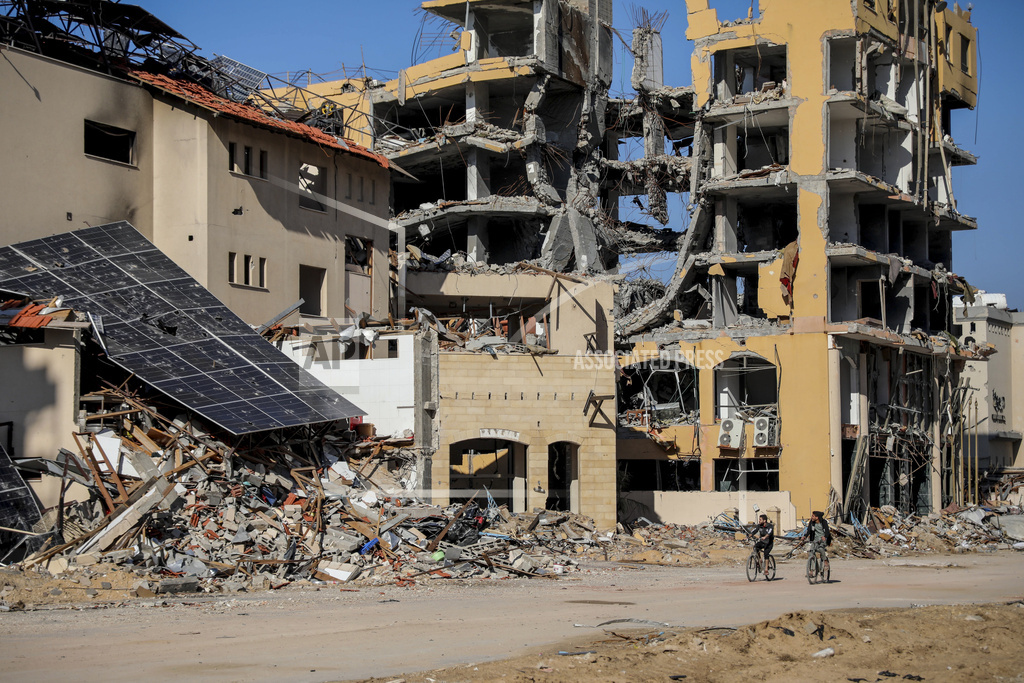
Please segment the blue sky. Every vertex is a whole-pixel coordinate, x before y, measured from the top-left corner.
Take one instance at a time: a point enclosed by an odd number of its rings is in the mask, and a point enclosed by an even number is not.
[[[420,19],[416,0],[379,0],[372,2],[325,0],[293,0],[289,3],[249,0],[135,0],[198,45],[203,55],[222,54],[277,76],[308,70],[330,79],[360,72],[364,62],[369,75],[388,79],[410,64]],[[1016,125],[1024,98],[1024,89],[1013,85],[1018,80],[1018,60],[1005,59],[1020,47],[1019,27],[1024,23],[1024,3],[1019,0],[976,0],[971,22],[979,29],[981,84],[978,108],[953,113],[953,136],[958,144],[980,157],[978,166],[954,168],[954,190],[960,211],[979,220],[979,230],[955,234],[952,270],[964,276],[973,285],[989,291],[1007,293],[1011,307],[1024,309],[1024,223],[1020,219],[1023,194],[1017,171],[1024,168]],[[631,30],[630,7],[637,6],[670,13],[663,30],[666,83],[682,85],[691,84],[689,61],[692,45],[685,40],[686,16],[684,0],[614,0],[614,24],[627,38]],[[616,42],[614,91],[628,91],[630,62],[623,46]],[[745,17],[750,0],[711,0],[722,20]],[[679,231],[685,227],[685,211],[678,200],[670,206],[670,226]],[[641,216],[623,215],[624,219],[641,220]]]

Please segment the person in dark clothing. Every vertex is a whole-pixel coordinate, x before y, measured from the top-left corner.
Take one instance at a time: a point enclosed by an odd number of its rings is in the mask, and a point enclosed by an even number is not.
[[[754,529],[755,545],[755,549],[761,552],[763,563],[764,572],[767,577],[768,574],[768,559],[773,548],[774,542],[774,524],[768,520],[767,515],[760,514],[758,524]]]
[[[812,511],[809,523],[801,537],[801,545],[807,542],[812,543],[812,553],[815,547],[820,548],[824,560],[824,566],[826,570],[829,568],[829,561],[826,549],[832,542],[832,536],[827,522],[824,515],[821,511]]]

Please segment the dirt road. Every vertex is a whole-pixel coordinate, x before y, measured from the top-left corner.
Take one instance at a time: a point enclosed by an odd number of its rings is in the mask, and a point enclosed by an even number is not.
[[[266,593],[143,601],[106,609],[0,613],[0,666],[6,680],[65,681],[71,679],[117,681],[179,677],[200,681],[229,680],[321,681],[382,676],[502,658],[598,631],[574,625],[593,626],[607,620],[626,618],[657,621],[676,626],[739,626],[799,610],[1002,602],[1020,598],[1024,592],[1024,554],[1003,552],[995,554],[938,555],[884,561],[835,560],[832,584],[811,586],[802,578],[802,562],[779,563],[779,578],[771,584],[747,582],[742,567],[696,568],[618,566],[555,580],[480,582],[459,586],[437,581],[415,588],[362,588],[357,592],[341,592],[337,586]]]

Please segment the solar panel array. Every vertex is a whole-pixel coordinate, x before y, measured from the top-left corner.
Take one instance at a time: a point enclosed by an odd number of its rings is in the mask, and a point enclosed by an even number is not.
[[[37,298],[62,296],[64,306],[90,313],[109,358],[160,391],[234,434],[239,434],[342,419],[365,414],[267,342],[127,222],[118,222],[0,248],[0,289]]]

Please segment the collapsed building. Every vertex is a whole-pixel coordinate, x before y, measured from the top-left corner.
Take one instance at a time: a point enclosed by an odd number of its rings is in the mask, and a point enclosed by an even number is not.
[[[977,33],[966,10],[933,1],[827,0],[812,17],[796,0],[762,0],[756,16],[724,23],[706,0],[687,0],[688,38],[695,41],[692,88],[663,83],[661,15],[636,11],[630,97],[611,97],[613,43],[627,40],[613,26],[609,0],[427,0],[422,7],[451,53],[410,66],[386,83],[365,77],[318,83],[280,83],[231,60],[203,60],[183,37],[137,8],[97,17],[92,2],[4,3],[5,52],[18,68],[4,71],[19,99],[9,115],[28,127],[40,93],[91,85],[79,108],[58,115],[84,121],[86,146],[99,134],[135,141],[128,160],[86,150],[77,175],[88,175],[99,156],[104,165],[87,180],[87,219],[136,216],[142,232],[247,322],[260,325],[287,356],[366,411],[377,432],[411,439],[417,493],[442,506],[486,494],[515,513],[544,508],[590,515],[600,527],[641,517],[693,524],[734,506],[745,521],[756,504],[789,528],[812,509],[861,516],[867,506],[890,505],[903,514],[922,514],[969,500],[961,430],[970,390],[959,376],[965,362],[988,352],[955,342],[951,296],[975,291],[952,271],[952,231],[978,227],[956,207],[949,167],[976,163],[952,138],[951,111],[977,105]],[[631,257],[675,253],[674,269],[664,283],[620,274]],[[13,201],[33,235],[55,233],[53,216]],[[111,192],[127,168],[140,185],[131,207],[117,205]],[[101,117],[104,104],[138,99],[138,123]],[[82,25],[124,36],[119,54],[107,42],[80,38]],[[677,195],[689,209],[688,225],[673,225],[667,206]],[[622,205],[641,206],[646,224],[620,220]],[[182,163],[200,182],[180,186]],[[248,245],[275,245],[265,257]]]
[[[904,512],[924,513],[964,499],[958,435],[966,391],[958,375],[969,352],[953,340],[950,297],[973,289],[952,271],[952,231],[976,229],[976,221],[957,210],[949,168],[976,162],[952,137],[951,111],[977,104],[976,32],[962,9],[929,2],[831,4],[814,17],[803,17],[795,2],[762,2],[756,17],[723,23],[707,2],[688,2],[688,38],[695,40],[693,88],[662,83],[660,16],[640,12],[632,40],[634,97],[610,98],[603,58],[608,20],[602,3],[451,3],[438,0],[422,7],[457,25],[455,54],[402,70],[395,81],[321,84],[320,93],[347,106],[350,137],[382,153],[408,174],[392,173],[401,277],[412,296],[425,249],[435,254],[428,270],[452,281],[479,282],[516,260],[598,281],[632,253],[678,252],[676,268],[663,288],[610,276],[618,288],[614,316],[617,396],[616,451],[619,511],[696,522],[726,505],[774,507],[787,522],[815,507],[852,512],[887,503]],[[654,223],[667,223],[666,198],[671,192],[685,196],[692,212],[685,232],[617,221],[620,201],[635,201]],[[625,142],[639,141],[643,157],[619,159]],[[445,287],[431,289],[435,306],[445,307]],[[568,102],[579,117],[567,119],[554,113]],[[465,303],[448,295],[446,306],[460,310]],[[550,35],[563,37],[555,60]],[[596,26],[585,51],[580,37]],[[457,428],[440,417],[440,433]]]
[[[108,515],[115,513],[114,499],[100,480],[101,460],[116,483],[119,502],[132,505],[124,514],[143,515],[168,495],[171,485],[148,465],[129,459],[128,470],[142,482],[130,492],[118,476],[126,467],[120,436],[131,435],[155,454],[166,456],[169,469],[183,465],[181,448],[159,448],[151,438],[167,428],[143,402],[158,401],[169,406],[171,433],[218,430],[239,449],[251,437],[277,444],[297,442],[315,462],[323,433],[333,425],[366,414],[281,354],[129,224],[119,222],[0,247],[0,340],[0,368],[5,379],[0,395],[8,433],[4,456],[18,455],[17,467],[33,472],[35,494],[45,509],[63,512],[65,500],[76,500],[84,491],[74,486],[90,470]],[[197,464],[210,444],[198,436]],[[30,525],[40,520],[29,510],[18,515]],[[149,507],[137,507],[144,497]]]

